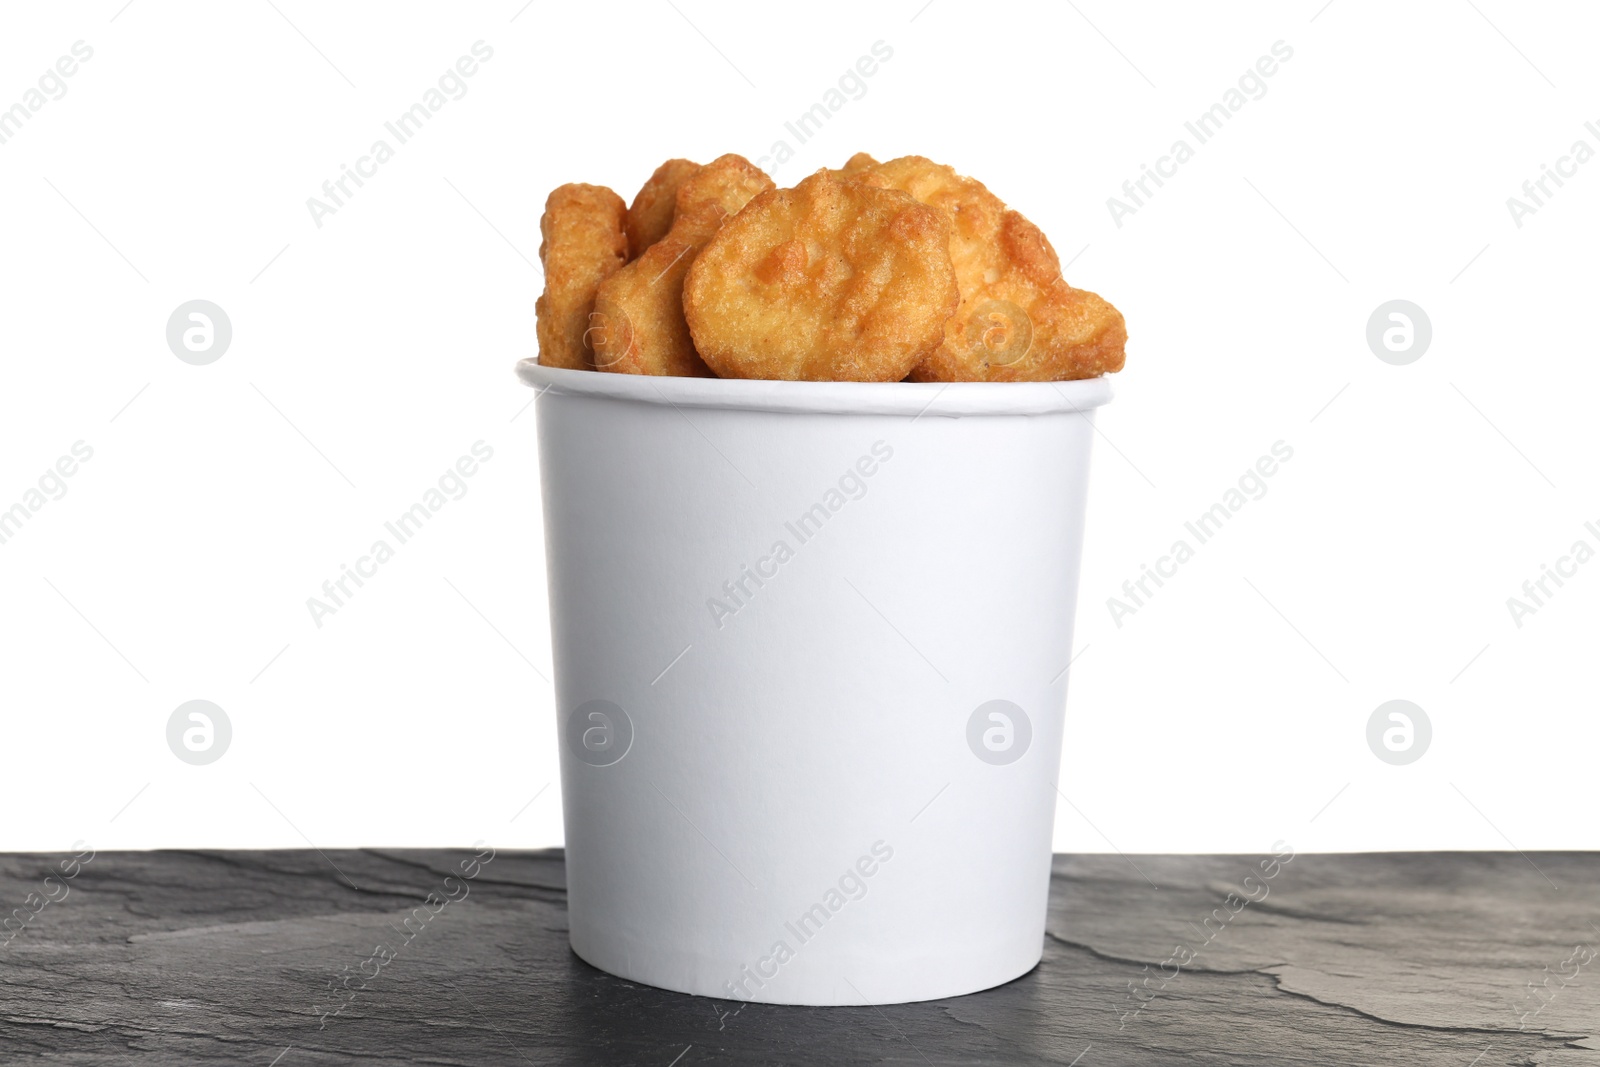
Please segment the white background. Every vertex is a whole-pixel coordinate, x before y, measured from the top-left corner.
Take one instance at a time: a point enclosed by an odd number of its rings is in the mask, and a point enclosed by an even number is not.
[[[1600,846],[1584,779],[1598,740],[1593,672],[1600,562],[1588,565],[1518,629],[1505,603],[1597,521],[1594,309],[1597,160],[1516,227],[1505,202],[1600,120],[1593,10],[1478,0],[1191,5],[835,4],[778,13],[734,3],[387,5],[106,2],[7,8],[0,30],[0,108],[14,104],[79,39],[94,55],[0,150],[0,354],[0,509],[14,504],[79,439],[95,454],[0,552],[0,848],[208,846],[555,845],[562,840],[548,635],[533,417],[511,364],[533,353],[539,215],[547,190],[568,180],[606,183],[628,198],[661,159],[796,149],[780,185],[860,151],[925,154],[977,176],[1051,235],[1074,284],[1101,292],[1125,311],[1132,338],[1096,455],[1071,691],[1056,848],[1074,851],[1264,850],[1280,836],[1303,850]],[[481,439],[495,450],[468,489],[319,630],[305,603]],[[1115,625],[1105,604],[1280,439],[1295,458],[1138,613]],[[1280,39],[1294,56],[1139,212],[1115,225],[1105,201],[1161,154]],[[481,39],[494,58],[319,229],[305,205]],[[1392,697],[1417,701],[1433,721],[1432,747],[1409,767],[1380,763],[1364,740],[1368,715]],[[216,301],[232,318],[232,347],[209,367],[180,363],[165,344],[167,316],[196,297]],[[1417,302],[1433,321],[1432,347],[1408,367],[1379,362],[1364,340],[1368,315],[1395,297]],[[186,766],[165,746],[167,716],[195,697],[226,708],[235,736],[219,763]],[[784,130],[880,40],[894,55],[808,144]]]

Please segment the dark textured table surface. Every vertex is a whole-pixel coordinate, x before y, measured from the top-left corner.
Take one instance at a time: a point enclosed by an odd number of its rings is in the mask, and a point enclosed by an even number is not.
[[[472,851],[327,851],[103,853],[93,856],[0,855],[0,901],[9,921],[0,936],[0,1063],[139,1065],[627,1064],[686,1067],[707,1064],[1281,1064],[1600,1065],[1600,853],[1455,853],[1296,856],[1269,880],[1246,883],[1260,856],[1058,856],[1042,965],[1005,987],[965,997],[910,1005],[822,1009],[751,1005],[663,992],[606,975],[577,960],[567,947],[563,862],[559,852],[500,852],[460,879]]]

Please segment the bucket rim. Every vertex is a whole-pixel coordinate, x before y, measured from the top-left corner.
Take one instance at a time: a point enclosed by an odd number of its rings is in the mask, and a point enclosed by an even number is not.
[[[888,382],[826,382],[651,376],[546,367],[531,358],[518,361],[515,372],[521,381],[544,395],[577,396],[684,407],[791,413],[935,416],[1032,415],[1085,412],[1108,403],[1114,397],[1108,377],[1056,382],[964,382],[942,383]]]

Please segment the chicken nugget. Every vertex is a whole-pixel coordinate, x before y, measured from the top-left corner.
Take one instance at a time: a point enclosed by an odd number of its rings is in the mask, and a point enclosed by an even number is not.
[[[1062,277],[1059,259],[1042,232],[1022,215],[1010,209],[979,182],[922,157],[909,156],[873,166],[856,177],[864,183],[903,191],[942,212],[951,222],[950,254],[960,292],[960,306],[945,326],[943,344],[913,369],[911,379],[919,381],[1050,381],[1093,377],[1123,368],[1126,327],[1121,313],[1096,294],[1072,288]]]
[[[949,255],[950,227],[943,214],[902,192],[866,185],[823,169],[791,189],[762,193],[715,235],[696,259],[684,288],[684,306],[692,336],[704,360],[721,376],[788,380],[897,381],[942,343],[945,321],[957,307],[959,295]]]
[[[628,210],[626,224],[630,259],[636,259],[650,246],[666,235],[674,218],[676,193],[685,180],[700,169],[700,165],[686,159],[671,159],[661,165],[640,189]]]
[[[775,186],[769,176],[742,157],[730,153],[701,168],[682,183],[677,192],[673,221],[668,233],[598,287],[591,324],[596,369],[614,372],[682,376],[711,376],[713,372],[697,353],[684,317],[682,294],[684,280],[696,255],[727,219],[738,213],[752,197]]]
[[[850,157],[843,166],[833,173],[840,176],[852,177],[879,165],[878,161],[867,152],[859,152]]]
[[[542,241],[539,251],[545,279],[545,290],[535,303],[540,365],[569,369],[592,369],[592,352],[586,336],[598,286],[624,264],[628,247],[623,223],[627,207],[618,195],[606,187],[582,184],[566,184],[551,192],[540,224]]]

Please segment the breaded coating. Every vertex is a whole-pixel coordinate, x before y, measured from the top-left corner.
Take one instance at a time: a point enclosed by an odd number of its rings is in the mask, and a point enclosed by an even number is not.
[[[540,365],[569,369],[593,369],[592,352],[586,336],[598,286],[625,264],[627,247],[624,223],[627,207],[618,195],[606,187],[582,184],[566,184],[550,193],[540,225],[543,239],[539,250],[546,288],[535,304]]]
[[[898,191],[869,186],[823,169],[791,189],[763,193],[720,230],[695,260],[684,289],[684,307],[694,340],[705,362],[720,376],[788,380],[897,381],[941,344],[945,321],[957,307],[959,296],[949,255],[950,227],[943,214]]]
[[[686,159],[671,159],[661,165],[640,189],[628,210],[626,224],[630,260],[638,258],[646,249],[666,235],[673,221],[677,191],[687,178],[700,169],[700,165]]]
[[[682,297],[684,279],[702,246],[753,197],[775,186],[768,176],[741,156],[728,154],[697,170],[678,188],[672,225],[667,234],[604,282],[597,291],[591,327],[596,369],[614,372],[680,376],[711,376],[713,372],[697,353],[685,320]]]
[[[951,223],[950,254],[960,292],[960,307],[945,325],[943,343],[911,371],[915,381],[1044,381],[1088,378],[1123,368],[1126,331],[1123,316],[1095,293],[1074,289],[1063,280],[1058,257],[1039,228],[1011,209],[979,182],[923,157],[909,156],[873,166],[856,177],[862,183],[903,191],[942,212]]]
[[[857,152],[841,167],[835,173],[842,176],[855,176],[869,169],[879,165],[878,161],[867,152]]]

